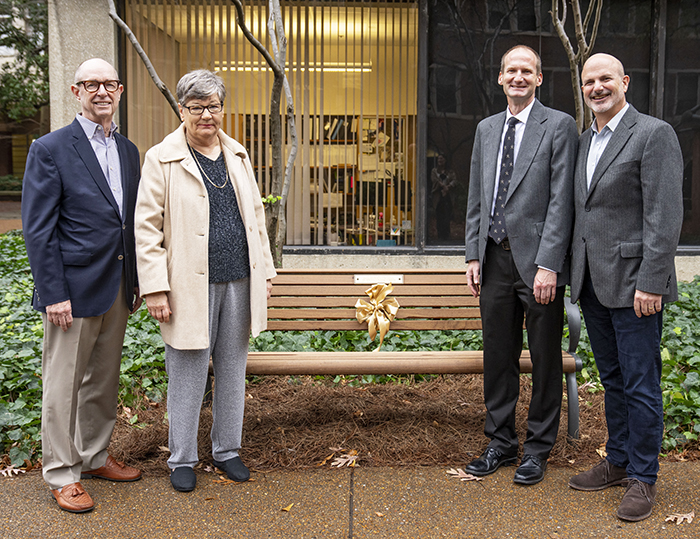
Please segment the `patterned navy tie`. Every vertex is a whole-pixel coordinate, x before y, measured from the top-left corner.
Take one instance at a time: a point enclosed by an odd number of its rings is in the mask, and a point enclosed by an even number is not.
[[[514,163],[515,126],[519,121],[516,117],[511,117],[508,121],[508,126],[504,140],[502,154],[498,190],[489,232],[489,236],[499,245],[507,236],[507,231],[505,219],[505,205],[511,176],[513,171]]]

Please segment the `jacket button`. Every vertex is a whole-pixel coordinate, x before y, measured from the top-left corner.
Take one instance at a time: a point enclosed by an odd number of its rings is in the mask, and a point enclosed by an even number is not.
[[[126,228],[125,224],[123,224],[122,227],[123,230],[127,229]]]
[[[588,206],[586,206],[585,209],[586,212],[590,212],[591,210],[592,209]]]
[[[123,255],[119,255],[118,258],[118,260],[123,260],[124,256]]]

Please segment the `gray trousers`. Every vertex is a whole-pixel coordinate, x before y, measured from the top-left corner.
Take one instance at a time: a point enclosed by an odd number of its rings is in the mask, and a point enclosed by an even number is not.
[[[215,380],[213,396],[212,457],[219,462],[236,457],[241,445],[242,430],[245,396],[245,376],[250,330],[250,304],[249,277],[234,282],[209,284],[209,348],[194,350],[178,350],[166,344],[165,360],[168,377],[168,390],[169,448],[172,453],[167,463],[171,469],[184,466],[193,467],[198,463],[197,440],[200,411],[207,381],[209,359],[212,358]]]

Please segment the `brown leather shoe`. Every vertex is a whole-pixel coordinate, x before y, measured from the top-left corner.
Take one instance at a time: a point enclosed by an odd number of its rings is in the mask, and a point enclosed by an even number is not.
[[[617,512],[617,517],[622,520],[635,522],[645,519],[651,515],[657,490],[656,485],[643,482],[635,478],[630,478],[627,483],[627,488]]]
[[[81,472],[81,479],[90,478],[97,478],[120,482],[127,482],[139,480],[141,477],[141,472],[136,469],[116,460],[111,455],[108,456],[104,466],[94,470]]]
[[[91,511],[94,507],[94,503],[90,496],[83,488],[79,481],[65,486],[61,489],[51,490],[52,495],[62,510],[74,513],[81,513]]]
[[[581,473],[570,478],[568,485],[572,488],[583,491],[595,491],[618,485],[622,485],[627,476],[626,468],[615,466],[605,459],[588,471]]]

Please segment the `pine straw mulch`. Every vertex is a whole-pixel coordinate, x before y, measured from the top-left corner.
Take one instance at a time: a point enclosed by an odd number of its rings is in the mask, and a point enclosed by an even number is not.
[[[330,455],[356,450],[361,466],[389,466],[422,465],[461,467],[481,453],[488,443],[483,431],[485,416],[481,375],[446,375],[428,382],[377,384],[355,387],[332,384],[329,380],[316,380],[312,377],[268,376],[248,385],[243,432],[242,458],[251,469],[262,471],[281,469],[300,469],[318,466]],[[131,426],[123,409],[120,413],[110,447],[110,454],[153,475],[168,475],[168,431],[164,405],[155,405],[138,410],[138,427]],[[592,394],[580,387],[580,440],[567,443],[567,404],[565,391],[559,435],[550,457],[550,464],[583,469],[600,460],[596,450],[606,442],[603,392]],[[212,420],[211,408],[204,406],[201,413],[198,446],[201,464],[211,464],[211,442],[209,436]],[[525,437],[528,406],[531,390],[529,377],[521,377],[521,393],[517,408],[516,425],[521,441]],[[696,449],[667,458],[693,460],[700,459],[700,451]]]

